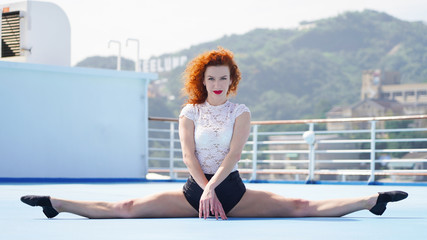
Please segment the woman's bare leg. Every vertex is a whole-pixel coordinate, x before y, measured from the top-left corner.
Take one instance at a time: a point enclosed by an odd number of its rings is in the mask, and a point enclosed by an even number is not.
[[[227,215],[231,217],[339,217],[359,210],[370,209],[375,205],[379,194],[359,198],[341,199],[336,199],[316,201],[299,199],[287,198],[281,196],[270,192],[250,190],[248,189],[240,201]]]
[[[188,203],[183,194],[182,190],[173,191],[165,192],[141,198],[117,202],[99,202],[77,201],[59,199],[51,197],[51,202],[54,209],[59,212],[67,212],[90,218],[144,218],[167,217],[194,217],[198,216],[197,211]]]

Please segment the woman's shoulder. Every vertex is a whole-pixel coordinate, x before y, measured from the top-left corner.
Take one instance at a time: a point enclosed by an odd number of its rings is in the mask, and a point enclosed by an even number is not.
[[[249,112],[249,108],[244,104],[231,102],[229,101],[230,106],[234,109],[247,109]]]
[[[179,116],[180,118],[184,116],[194,121],[195,120],[195,116],[197,112],[198,112],[201,105],[202,104],[186,104],[181,110],[181,112]]]
[[[204,104],[196,104],[186,103],[188,104],[184,105],[181,111],[196,111],[201,108]]]
[[[233,114],[234,112],[235,118],[236,118],[242,114],[242,113],[247,112],[250,114],[250,110],[249,109],[245,104],[235,103],[230,102],[230,106],[232,110]]]

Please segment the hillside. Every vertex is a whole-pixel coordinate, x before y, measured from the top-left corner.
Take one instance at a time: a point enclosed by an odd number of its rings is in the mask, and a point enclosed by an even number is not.
[[[323,19],[309,23],[316,26],[305,30],[289,29],[256,29],[245,34],[225,36],[215,41],[197,45],[176,53],[159,56],[159,58],[175,55],[184,55],[189,59],[206,50],[214,49],[219,45],[232,50],[241,69],[243,77],[237,97],[231,101],[244,103],[251,109],[254,120],[267,120],[313,118],[324,118],[326,112],[336,105],[349,105],[359,100],[362,70],[379,69],[401,72],[403,83],[416,82],[427,82],[427,27],[424,23],[403,21],[386,14],[369,10],[361,12],[350,12],[331,18]],[[168,100],[165,96],[150,100],[155,108],[150,108],[150,116],[177,116],[184,99],[180,98],[181,74],[184,68],[180,67],[171,71],[159,73],[160,79],[168,78],[168,83],[160,91],[166,96],[174,95],[176,100]],[[82,62],[77,66],[96,67],[95,65]],[[109,60],[113,65],[109,68],[114,68],[115,61]]]

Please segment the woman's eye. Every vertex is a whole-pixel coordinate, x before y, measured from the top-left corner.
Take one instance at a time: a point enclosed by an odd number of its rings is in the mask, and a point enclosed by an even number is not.
[[[214,78],[208,78],[208,80],[214,80]]]

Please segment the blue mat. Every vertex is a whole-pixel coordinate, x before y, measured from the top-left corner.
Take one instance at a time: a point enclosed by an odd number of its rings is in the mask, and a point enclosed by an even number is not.
[[[121,239],[255,239],[355,239],[359,240],[374,239],[409,239],[427,239],[427,187],[403,186],[328,185],[256,184],[247,184],[247,188],[268,190],[285,196],[312,199],[342,198],[369,195],[376,192],[400,189],[408,192],[410,196],[404,201],[390,204],[382,217],[375,216],[368,211],[360,211],[341,218],[266,218],[262,219],[246,218],[231,218],[227,221],[217,220],[213,218],[202,220],[197,218],[125,219],[92,220],[66,213],[62,213],[54,219],[46,219],[39,208],[33,208],[23,204],[19,200],[21,195],[32,194],[51,195],[56,197],[80,200],[97,200],[114,201],[143,196],[161,191],[177,189],[182,188],[182,183],[136,183],[132,184],[0,184],[0,240],[20,239],[67,239],[79,240],[88,239]]]

